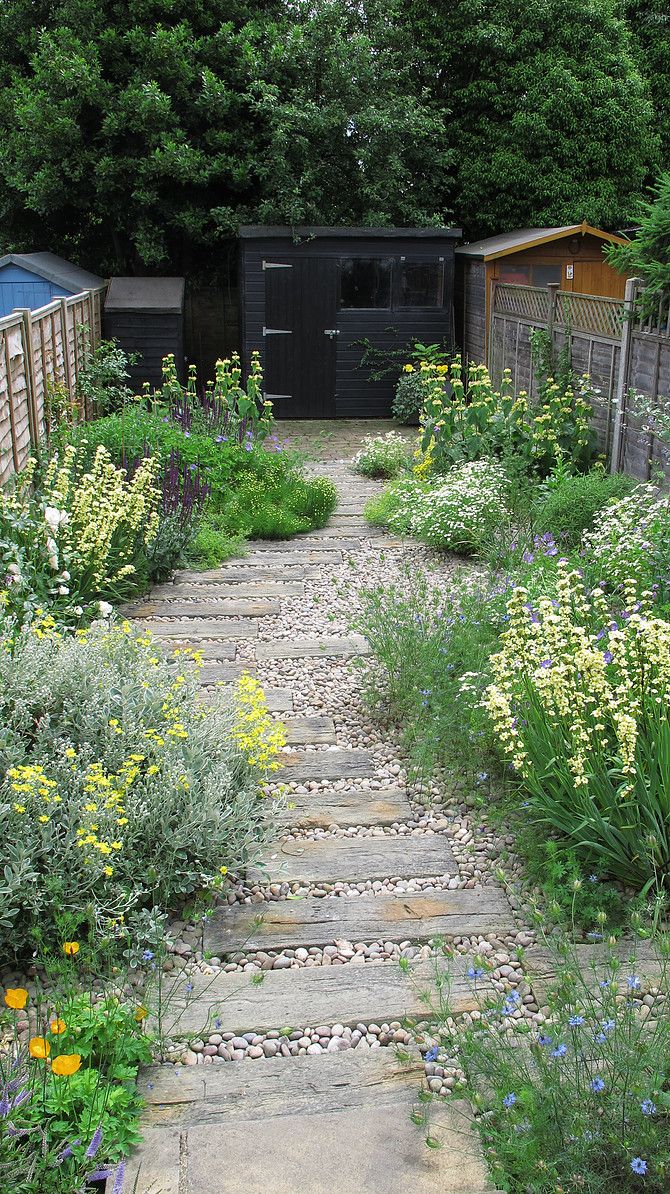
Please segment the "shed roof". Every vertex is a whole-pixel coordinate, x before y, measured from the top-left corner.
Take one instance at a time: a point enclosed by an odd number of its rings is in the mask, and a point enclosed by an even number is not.
[[[521,229],[505,233],[469,244],[458,246],[455,251],[460,255],[489,261],[552,241],[576,235],[591,235],[611,243],[627,244],[626,238],[596,228],[583,221],[581,224],[567,226]]]
[[[180,312],[183,307],[185,281],[184,277],[113,277],[110,282],[105,303],[105,310],[130,310],[150,312]]]
[[[95,289],[103,285],[104,279],[50,252],[24,253],[8,253],[0,258],[0,268],[10,264],[14,264],[51,282],[75,294],[85,290]]]
[[[412,238],[423,239],[453,239],[462,237],[462,230],[458,228],[436,227],[351,227],[339,226],[335,227],[325,226],[241,226],[238,235],[243,239],[270,238],[326,238],[357,239],[361,238],[402,239]]]

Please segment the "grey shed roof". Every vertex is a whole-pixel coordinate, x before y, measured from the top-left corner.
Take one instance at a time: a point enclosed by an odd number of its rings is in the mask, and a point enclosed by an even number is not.
[[[185,281],[184,277],[116,277],[111,279],[108,289],[105,304],[105,311],[120,310],[131,310],[149,312],[180,312],[183,307]]]
[[[576,235],[590,235],[598,237],[609,242],[623,244],[627,243],[624,238],[597,228],[583,222],[579,224],[566,226],[535,228],[515,230],[469,244],[458,246],[455,251],[458,255],[486,260],[490,260],[554,240]]]
[[[95,289],[103,285],[104,279],[50,252],[36,252],[27,254],[9,253],[0,258],[0,268],[6,265],[14,264],[51,282],[74,294],[86,290]]]

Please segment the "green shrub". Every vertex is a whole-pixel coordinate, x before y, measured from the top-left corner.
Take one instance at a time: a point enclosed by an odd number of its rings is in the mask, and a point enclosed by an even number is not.
[[[414,371],[410,373],[403,372],[397,382],[392,407],[393,418],[402,424],[418,424],[423,405],[425,392],[420,373]]]
[[[228,559],[245,554],[245,540],[241,537],[234,537],[220,527],[221,516],[211,512],[200,521],[195,534],[182,551],[182,562],[188,567],[200,570],[215,569]]]
[[[97,347],[87,354],[77,374],[77,399],[84,411],[91,411],[99,415],[105,415],[119,410],[132,399],[132,392],[127,383],[130,379],[127,365],[136,363],[137,357],[133,354],[127,355],[116,340],[103,340]]]
[[[395,478],[408,468],[410,459],[409,446],[406,440],[395,432],[391,431],[384,436],[372,437],[364,437],[362,449],[353,457],[352,465],[355,471],[371,478]]]
[[[185,653],[178,651],[173,662],[163,658],[159,645],[135,633],[127,622],[121,627],[102,626],[63,637],[34,625],[0,650],[0,827],[4,848],[4,870],[1,882],[0,938],[4,951],[25,949],[36,926],[47,926],[66,913],[85,928],[144,905],[168,907],[220,882],[220,867],[237,870],[253,857],[266,812],[258,788],[272,761],[262,763],[264,735],[274,744],[276,734],[259,698],[254,724],[260,740],[255,752],[240,745],[239,729],[248,710],[236,696],[217,698],[214,709],[197,700],[197,676]]]
[[[667,1009],[670,987],[668,938],[662,937],[654,944],[649,962],[624,945],[602,946],[589,964],[572,945],[546,940],[556,978],[541,999],[550,1008],[547,1020],[539,1025],[523,1013],[522,995],[515,985],[498,997],[488,982],[489,961],[476,957],[468,970],[478,1014],[469,1024],[455,1023],[449,995],[449,963],[441,970],[430,1033],[437,1042],[432,1055],[438,1064],[455,1056],[463,1078],[457,1089],[475,1105],[476,1124],[495,1184],[509,1191],[554,1194],[558,1191],[629,1194],[643,1189],[662,1194],[670,1184],[670,1065],[670,1020]],[[427,1143],[440,1145],[440,1117],[429,1106],[414,1114],[414,1122],[428,1132]],[[646,1005],[649,989],[656,993],[651,1010]],[[534,979],[531,970],[524,979],[532,987]]]
[[[577,546],[584,531],[592,531],[597,514],[618,500],[627,496],[635,487],[635,480],[624,474],[608,474],[601,467],[584,474],[565,477],[539,500],[534,516],[535,527],[539,533],[550,532],[570,547]]]
[[[662,495],[653,483],[637,485],[630,495],[608,506],[596,515],[592,531],[586,533],[583,539],[583,548],[595,580],[601,580],[610,588],[624,585],[629,578],[636,580],[642,589],[656,586],[658,601],[667,601],[670,566],[670,500],[666,495]]]

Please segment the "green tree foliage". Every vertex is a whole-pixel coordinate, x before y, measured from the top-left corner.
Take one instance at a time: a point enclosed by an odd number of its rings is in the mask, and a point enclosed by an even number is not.
[[[615,228],[624,223],[657,158],[652,113],[644,80],[633,57],[631,37],[612,0],[588,0],[579,6],[568,0],[471,0],[439,5],[416,0],[409,7],[427,77],[451,105],[450,134],[458,150],[458,168],[453,205],[457,219],[471,235],[486,235],[515,227],[568,224],[585,219],[599,227]]]
[[[627,0],[624,9],[627,22],[631,32],[637,60],[641,71],[647,80],[654,110],[654,122],[660,143],[660,165],[664,171],[670,168],[670,0]]]
[[[0,211],[14,245],[34,247],[48,228],[48,244],[103,269],[196,269],[245,222],[422,223],[442,220],[449,154],[445,137],[445,117],[417,87],[410,68],[410,33],[388,15],[389,5],[372,2],[366,10],[351,0],[252,4],[231,0],[70,0],[44,7],[45,27],[35,20],[32,0],[6,0],[0,20],[0,36],[6,34],[3,72],[6,85],[0,101]]]
[[[634,213],[638,227],[633,240],[627,245],[609,245],[606,254],[610,263],[622,273],[642,278],[646,286],[639,302],[643,312],[650,314],[656,309],[660,295],[670,291],[670,172],[661,175],[656,186],[651,189],[652,199],[640,201]]]

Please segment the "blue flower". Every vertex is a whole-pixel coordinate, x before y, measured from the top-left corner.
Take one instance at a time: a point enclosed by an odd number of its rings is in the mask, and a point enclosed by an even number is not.
[[[476,979],[482,977],[484,974],[484,970],[480,967],[470,966],[466,972],[467,977],[470,979]]]
[[[598,875],[596,874],[592,874],[588,876],[588,878],[589,882],[593,883],[597,883],[598,881]]]
[[[641,1104],[641,1109],[642,1113],[646,1116],[651,1116],[655,1114],[657,1109],[656,1106],[650,1098],[645,1098]]]
[[[604,1044],[608,1038],[604,1032],[600,1032],[594,1035],[594,1043],[599,1044]]]
[[[551,1036],[544,1034],[540,1034],[538,1037],[538,1044],[543,1047],[546,1047],[552,1044],[553,1039]]]
[[[574,1015],[570,1017],[568,1022],[570,1026],[580,1026],[584,1024],[584,1017],[580,1015]]]
[[[641,983],[639,976],[635,975],[630,975],[627,979],[627,983],[628,987],[631,991],[640,989]]]
[[[603,659],[606,664],[610,664],[613,659],[613,655],[611,651],[608,650],[603,653]]]
[[[601,1025],[603,1032],[608,1033],[614,1030],[616,1024],[614,1020],[610,1019],[603,1021],[602,1025]]]
[[[549,657],[540,662],[540,667],[544,669],[550,668],[552,665],[552,661]]]
[[[193,983],[189,982],[185,984],[185,992],[188,994],[192,993],[192,992],[194,988]]]
[[[503,1106],[507,1109],[513,1107],[517,1100],[516,1096],[513,1092],[509,1092],[503,1099]]]
[[[142,959],[145,961],[151,961],[154,957],[154,953],[149,949],[145,949],[142,954]]]
[[[562,1043],[558,1045],[552,1050],[550,1056],[554,1058],[560,1058],[566,1055],[567,1051],[567,1044]]]
[[[631,1160],[630,1167],[635,1174],[642,1175],[646,1174],[647,1170],[647,1161],[639,1157],[636,1157]]]
[[[424,1056],[424,1061],[429,1062],[433,1062],[438,1058],[439,1049],[437,1045],[435,1045],[429,1048]]]
[[[599,981],[599,986],[601,989],[605,989],[609,987],[611,985],[611,981],[612,980],[606,979]]]
[[[601,1078],[597,1077],[592,1080],[590,1084],[591,1090],[595,1093],[601,1093],[605,1088],[605,1081]]]

